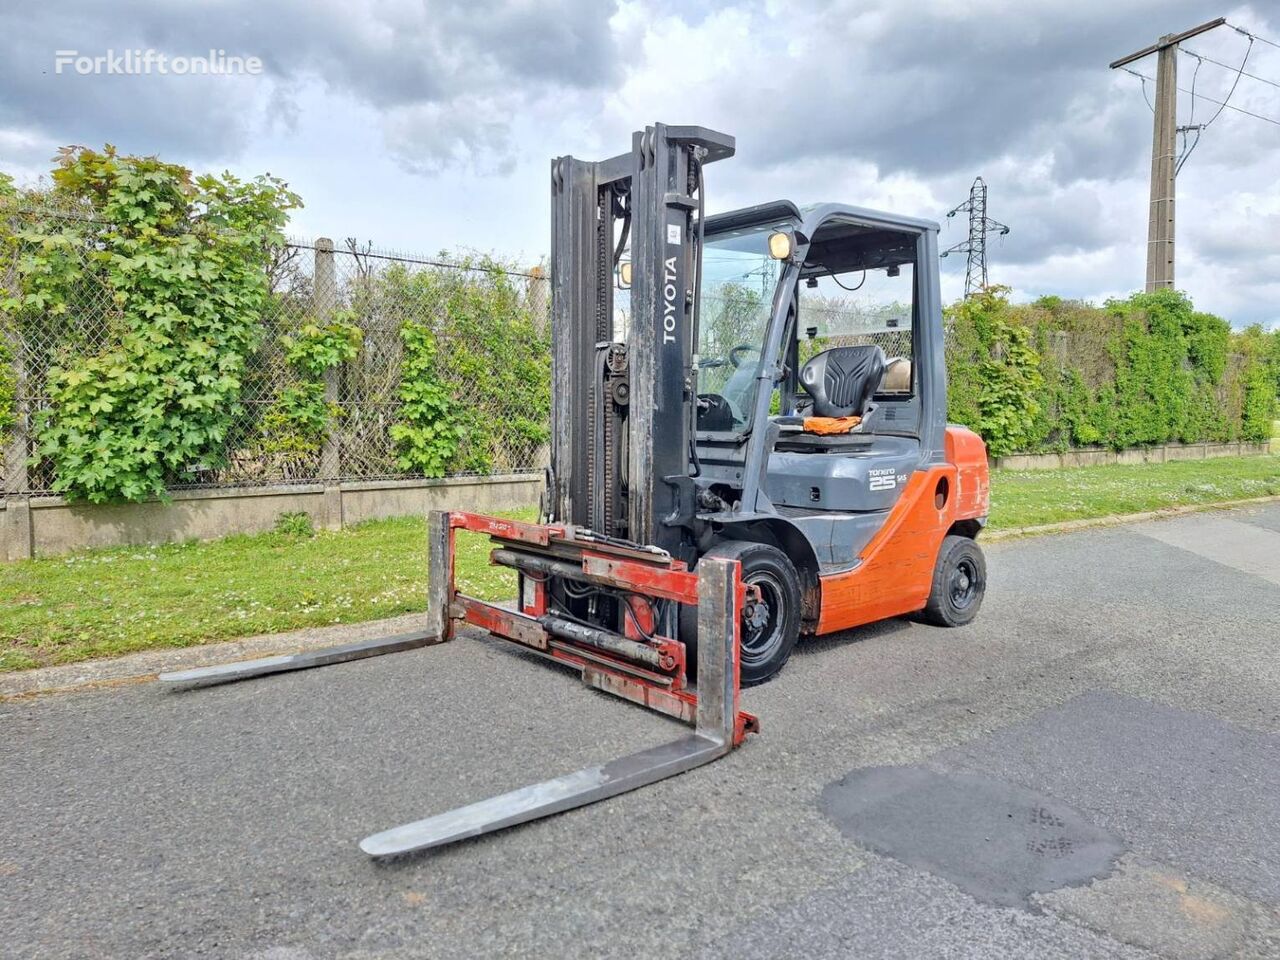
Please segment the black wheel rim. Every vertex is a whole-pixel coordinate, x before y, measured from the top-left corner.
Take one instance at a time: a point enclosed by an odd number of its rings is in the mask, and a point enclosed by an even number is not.
[[[759,588],[760,601],[749,602],[743,614],[741,628],[741,662],[744,667],[767,662],[777,651],[783,641],[783,626],[785,619],[783,587],[779,579],[769,572],[759,571],[745,577],[745,583]]]
[[[951,574],[948,585],[950,598],[953,608],[957,610],[965,610],[974,603],[980,592],[980,574],[972,557],[963,557],[956,564]]]

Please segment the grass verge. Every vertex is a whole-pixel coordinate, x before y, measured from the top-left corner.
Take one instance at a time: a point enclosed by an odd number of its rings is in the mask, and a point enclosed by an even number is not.
[[[64,556],[0,564],[0,671],[72,662],[160,647],[183,647],[219,640],[298,628],[367,621],[425,609],[425,521],[415,518],[400,518],[359,525],[336,533],[242,535],[215,541],[84,551]],[[489,545],[477,535],[458,535],[458,587],[473,595],[494,599],[512,595],[515,575],[487,564]],[[537,511],[531,510],[508,515],[533,520]]]
[[[1269,456],[1179,461],[1160,464],[1116,465],[1045,471],[996,471],[992,477],[990,524],[994,529],[1009,529],[1074,520],[1146,512],[1170,507],[1223,502],[1280,494],[1280,456]]]
[[[373,522],[337,532],[236,536],[213,542],[87,551],[61,557],[0,564],[0,671],[71,662],[158,647],[175,647],[296,628],[363,621],[423,610],[425,606],[425,523],[406,518]],[[992,479],[991,527],[1002,529],[1280,494],[1280,456],[1029,472],[997,472]],[[461,590],[484,599],[502,599],[513,592],[513,575],[487,565],[488,544],[477,535],[459,535],[457,577]],[[533,510],[508,515],[533,520]]]

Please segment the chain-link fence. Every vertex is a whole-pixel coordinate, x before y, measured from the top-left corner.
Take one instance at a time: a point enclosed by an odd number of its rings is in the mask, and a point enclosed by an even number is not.
[[[182,447],[202,450],[165,474],[170,489],[538,473],[546,463],[550,404],[550,290],[542,268],[519,269],[487,259],[429,258],[376,249],[366,243],[292,240],[277,250],[267,268],[269,292],[231,391],[216,443]],[[52,399],[71,375],[99,376],[103,357],[128,356],[116,348],[147,320],[126,315],[106,265],[102,225],[87,208],[42,206],[0,212],[0,496],[46,494],[58,491],[56,461],[40,452],[60,411]],[[1066,443],[1067,403],[1088,405],[1115,392],[1118,313],[1077,303],[1061,317],[1038,305],[1013,308],[1034,332],[1046,385],[1039,400],[1041,430],[1054,444]],[[841,344],[876,343],[892,358],[911,359],[910,311],[893,302],[869,313],[866,306],[842,296],[802,301],[802,357]],[[703,298],[704,361],[756,341],[766,296],[742,288],[730,299]],[[1224,370],[1207,394],[1204,437],[1237,437],[1249,388],[1245,360],[1230,350]],[[979,389],[981,347],[948,317],[946,332],[952,397]],[[328,336],[340,330],[351,349],[319,372],[301,366],[293,348],[306,335]],[[32,276],[57,286],[56,301],[31,300]],[[619,292],[617,327],[625,328],[629,299]],[[112,429],[132,429],[134,410],[130,406]],[[92,435],[92,409],[73,428]],[[76,437],[81,451],[98,440]],[[182,429],[180,409],[167,411]]]
[[[269,266],[270,289],[252,352],[245,357],[238,398],[222,445],[172,478],[171,489],[537,472],[546,463],[550,394],[549,291],[542,268],[522,270],[484,258],[445,260],[383,250],[351,240],[338,243],[293,239],[275,253]],[[23,233],[57,237],[62,249],[66,307],[55,310],[25,309],[0,312],[0,491],[9,496],[54,492],[54,463],[40,456],[41,433],[50,409],[50,370],[71,370],[80,360],[102,354],[127,333],[128,321],[120,312],[91,236],[80,211],[44,207],[7,212],[7,242],[0,250],[0,298],[21,294],[24,257],[34,254]],[[300,431],[287,414],[308,376],[290,361],[290,345],[301,333],[334,325],[357,330],[355,355],[321,373],[326,421],[317,429]],[[407,332],[419,331],[412,378],[433,383],[449,409],[452,440],[425,471],[394,428],[404,420]]]
[[[224,442],[182,467],[168,480],[171,489],[539,472],[546,463],[550,400],[549,285],[542,268],[516,269],[484,258],[449,260],[384,250],[349,239],[340,242],[292,240],[274,252],[268,267],[270,293],[261,312],[254,349],[246,356]],[[66,371],[113,348],[130,330],[117,302],[95,239],[105,227],[88,208],[41,206],[5,210],[0,258],[0,296],[15,297],[24,292],[24,281],[42,244],[57,244],[59,283],[66,306],[0,311],[0,490],[5,496],[55,493],[56,463],[40,454],[42,433],[51,411],[50,371]],[[355,354],[323,372],[324,424],[300,431],[288,408],[307,378],[290,359],[290,343],[306,330],[336,326],[358,330]],[[452,438],[428,470],[411,453],[412,437],[404,437],[406,399],[424,381],[434,382],[447,406]],[[822,302],[806,314],[825,331],[809,348],[856,342],[879,342],[889,356],[910,356],[911,331],[834,315],[851,309],[841,302]],[[427,333],[433,347],[426,356],[407,333]],[[623,327],[628,304],[624,291],[618,304]],[[832,338],[826,328],[861,331]]]
[[[275,482],[334,477],[347,480],[388,479],[419,475],[405,459],[394,429],[401,422],[406,382],[406,330],[428,331],[435,348],[413,375],[435,380],[448,398],[450,421],[460,434],[444,461],[444,475],[477,475],[539,471],[545,462],[549,412],[550,368],[548,284],[540,269],[512,270],[487,261],[455,263],[381,250],[349,240],[341,244],[291,242],[272,265],[272,304],[263,319],[264,336],[245,389],[246,423],[257,426],[258,442],[238,446],[218,482]],[[303,324],[336,321],[353,325],[361,333],[356,357],[327,372],[325,387],[335,410],[326,440],[318,449],[298,450],[271,437],[271,410],[294,376],[282,350],[284,339]]]

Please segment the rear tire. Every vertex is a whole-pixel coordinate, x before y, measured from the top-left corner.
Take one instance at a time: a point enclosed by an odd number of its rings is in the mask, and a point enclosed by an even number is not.
[[[762,604],[750,609],[744,609],[740,629],[740,681],[742,686],[751,686],[766,682],[779,673],[789,658],[799,635],[801,619],[801,594],[797,572],[787,555],[772,545],[750,541],[728,541],[715,545],[705,556],[736,560],[740,563],[743,582],[760,588]],[[696,678],[697,646],[697,608],[683,604],[680,609],[680,639],[685,644],[687,659],[686,672],[690,679]]]
[[[930,596],[921,618],[936,626],[955,627],[970,624],[979,612],[985,592],[987,577],[984,554],[978,544],[968,537],[949,535],[943,539],[935,566]]]

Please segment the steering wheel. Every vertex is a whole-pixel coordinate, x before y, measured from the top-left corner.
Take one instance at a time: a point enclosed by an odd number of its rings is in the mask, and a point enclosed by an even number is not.
[[[712,431],[728,431],[733,429],[737,415],[732,403],[722,395],[714,393],[698,394],[699,404],[697,418],[697,429]]]
[[[752,344],[741,344],[732,348],[729,352],[728,356],[731,363],[735,368],[740,367],[743,359],[743,355],[750,351],[760,352],[760,348]]]

